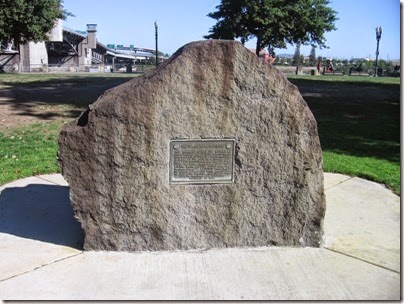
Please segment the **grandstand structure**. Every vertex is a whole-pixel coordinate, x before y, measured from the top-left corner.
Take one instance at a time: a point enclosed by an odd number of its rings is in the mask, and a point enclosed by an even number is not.
[[[20,46],[18,50],[9,45],[6,47],[2,46],[0,52],[0,70],[6,72],[102,72],[125,71],[132,71],[132,66],[136,64],[143,64],[152,57],[155,57],[155,50],[151,49],[131,46],[127,47],[111,45],[106,45],[98,41],[96,37],[96,24],[87,24],[87,31],[80,31],[67,28],[63,26],[62,20],[58,20],[50,33],[48,33],[48,41],[38,42],[30,42]],[[161,60],[167,59],[158,57]]]

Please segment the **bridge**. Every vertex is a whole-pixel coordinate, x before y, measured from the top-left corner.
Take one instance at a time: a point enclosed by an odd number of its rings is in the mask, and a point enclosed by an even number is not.
[[[131,45],[129,47],[121,45],[107,44],[107,48],[112,49],[119,52],[119,51],[135,53],[135,54],[138,52],[151,54],[155,55],[155,50],[153,49],[138,47]]]
[[[106,45],[98,41],[96,42],[96,48],[91,50],[91,60],[93,64],[106,63],[113,63],[108,61],[112,59],[119,61],[138,61],[147,59],[151,57],[155,56],[155,50],[148,48],[131,46],[127,47],[111,45]],[[61,55],[71,55],[81,56],[79,44],[81,43],[85,46],[85,41],[87,37],[87,33],[82,31],[75,30],[64,27],[63,30],[63,43],[50,43],[50,47],[53,44],[54,49],[58,48],[58,53]]]

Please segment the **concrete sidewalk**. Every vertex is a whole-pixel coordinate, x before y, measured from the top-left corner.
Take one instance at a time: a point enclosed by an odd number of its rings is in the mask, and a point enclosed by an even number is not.
[[[83,239],[83,233],[79,224],[74,218],[69,201],[68,186],[61,175],[45,175],[23,179],[0,187],[0,300],[156,300],[160,299],[185,300],[395,300],[401,299],[400,264],[400,198],[379,184],[342,175],[325,173],[325,183],[327,206],[323,247],[317,248],[263,247],[164,252],[83,252],[79,249]]]

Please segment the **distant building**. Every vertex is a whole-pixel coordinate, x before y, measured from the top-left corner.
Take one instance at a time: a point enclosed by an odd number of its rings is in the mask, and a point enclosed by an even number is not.
[[[132,48],[128,51],[111,48],[97,41],[96,34],[96,24],[87,24],[87,31],[80,31],[64,28],[62,20],[58,20],[53,28],[48,35],[50,41],[34,43],[36,42],[30,42],[20,46],[19,51],[8,46],[0,49],[0,67],[3,71],[10,72],[29,72],[52,71],[112,71],[126,66],[155,56],[155,50],[144,48]]]

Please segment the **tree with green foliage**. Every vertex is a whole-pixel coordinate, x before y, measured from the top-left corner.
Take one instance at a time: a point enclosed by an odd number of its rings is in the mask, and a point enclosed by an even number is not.
[[[361,60],[358,64],[357,69],[356,67],[356,71],[361,72],[363,71],[363,63]]]
[[[309,57],[309,66],[316,66],[317,63],[316,58],[316,47],[313,45],[311,49],[311,51]]]
[[[301,43],[297,43],[296,45],[295,52],[293,58],[292,64],[295,66],[297,66],[301,65],[302,61],[301,61],[300,44]]]
[[[9,43],[11,42],[17,47],[30,41],[34,41],[34,42],[47,40],[47,34],[54,26],[56,19],[64,19],[71,14],[62,9],[62,0],[0,0],[0,41],[4,43]]]
[[[328,7],[329,0],[222,0],[216,8],[218,10],[207,15],[218,22],[209,30],[210,34],[203,37],[209,39],[240,39],[243,44],[253,37],[257,38],[256,49],[257,56],[263,48],[267,47],[271,54],[274,48],[286,48],[287,44],[317,45],[321,48],[326,47],[324,33],[330,31],[337,29],[334,24],[337,19],[335,11]]]

